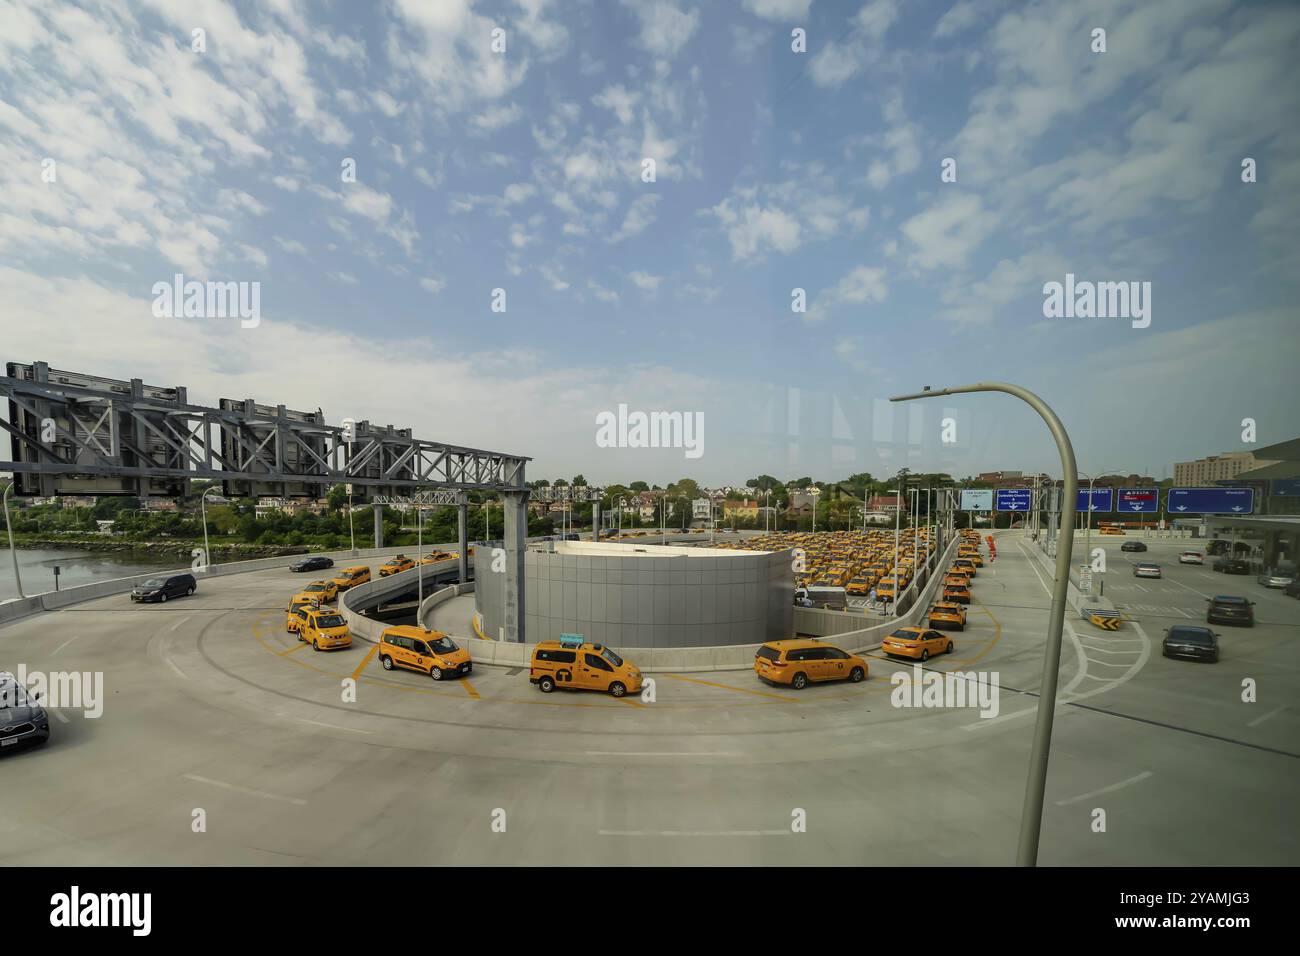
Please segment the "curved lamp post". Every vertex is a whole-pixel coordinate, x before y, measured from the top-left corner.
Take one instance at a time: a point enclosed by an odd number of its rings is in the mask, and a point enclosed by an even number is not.
[[[3,494],[3,507],[10,551],[11,555],[18,597],[23,598],[27,597],[23,591],[19,567],[10,519],[9,508],[9,498],[14,486],[14,482],[10,481]]]
[[[1064,615],[1068,591],[1076,513],[1078,477],[1074,452],[1064,427],[1052,409],[1035,394],[1019,386],[1000,382],[986,382],[936,390],[926,388],[923,392],[890,398],[896,402],[953,394],[992,391],[1010,394],[1029,404],[1043,419],[1056,442],[1062,465],[1064,480],[1060,535],[1066,543],[1065,548],[1058,548],[1042,680],[1024,799],[1017,854],[1017,866],[1035,866],[1037,862],[1046,781],[1057,692]]]
[[[206,488],[201,496],[201,509],[204,537],[204,573],[209,572],[212,563],[209,546],[205,504],[208,493],[219,489],[214,485]]]

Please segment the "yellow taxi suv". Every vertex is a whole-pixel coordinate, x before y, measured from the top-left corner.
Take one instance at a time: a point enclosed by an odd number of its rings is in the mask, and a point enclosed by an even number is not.
[[[983,566],[982,557],[978,551],[973,550],[963,552],[959,551],[958,560],[968,560],[977,568]]]
[[[882,650],[888,656],[905,657],[927,661],[933,653],[953,653],[954,643],[950,638],[937,630],[917,627],[903,627],[892,632],[882,641]]]
[[[311,644],[316,652],[350,647],[352,643],[351,635],[343,616],[336,611],[325,608],[308,607],[299,609],[300,623],[297,629],[299,640]]]
[[[308,596],[296,595],[290,599],[286,608],[286,631],[291,633],[298,632],[305,615],[305,610],[318,608],[319,604],[316,599]]]
[[[955,602],[937,602],[930,608],[927,618],[927,622],[930,628],[950,630],[964,630],[966,619],[966,613],[963,606]]]
[[[1098,530],[1101,535],[1111,535],[1126,536],[1126,533],[1124,529],[1115,527],[1103,527]]]
[[[970,603],[972,599],[969,585],[965,584],[950,584],[945,581],[942,596],[944,602],[951,602],[966,605]]]
[[[355,566],[342,569],[331,581],[335,585],[338,592],[345,591],[351,588],[367,582],[371,580],[370,570],[368,566]]]
[[[380,577],[384,577],[415,568],[417,563],[412,559],[404,555],[400,554],[381,565],[378,572]]]
[[[972,559],[959,557],[953,562],[952,570],[962,571],[972,578],[977,575],[977,567]]]
[[[869,672],[867,662],[862,658],[820,641],[808,639],[791,639],[770,642],[761,646],[756,653],[754,663],[755,674],[762,680],[773,685],[787,686],[801,691],[808,683],[841,680],[857,683],[866,678]]]
[[[575,636],[571,638],[563,636],[560,641],[542,641],[534,649],[530,665],[529,681],[545,693],[551,693],[557,688],[601,691],[617,698],[641,691],[643,679],[639,669],[602,644],[582,641]]]
[[[336,600],[338,593],[338,585],[331,581],[314,581],[304,587],[300,593],[310,595],[323,602],[330,602]]]
[[[469,653],[454,642],[447,634],[413,625],[400,625],[386,628],[381,634],[378,650],[379,659],[385,671],[401,667],[426,673],[436,682],[455,675],[467,675],[472,672],[472,663]]]

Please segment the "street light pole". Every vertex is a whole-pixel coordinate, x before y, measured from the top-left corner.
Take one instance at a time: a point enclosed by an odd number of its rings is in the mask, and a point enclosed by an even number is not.
[[[201,496],[201,518],[203,526],[204,542],[204,573],[208,572],[211,565],[211,556],[209,548],[209,543],[206,519],[206,498],[209,493],[216,490],[216,486],[210,486],[206,488]]]
[[[986,382],[895,397],[890,401],[903,401],[961,393],[995,391],[1010,394],[1029,404],[1043,419],[1056,442],[1063,469],[1065,498],[1061,506],[1061,529],[1068,546],[1058,550],[1041,687],[1025,792],[1017,853],[1017,865],[1034,867],[1037,863],[1045,789],[1058,684],[1062,634],[1072,558],[1072,545],[1076,514],[1078,478],[1075,457],[1068,435],[1059,419],[1049,406],[1033,393],[1019,386],[998,382]]]
[[[10,481],[3,494],[3,507],[10,551],[18,597],[25,598],[22,586],[21,578],[14,540],[9,510],[9,498],[14,486],[14,482]]]

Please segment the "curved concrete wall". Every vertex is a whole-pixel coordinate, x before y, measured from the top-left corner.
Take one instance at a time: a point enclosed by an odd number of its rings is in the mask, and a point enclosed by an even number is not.
[[[698,557],[680,553],[669,556],[634,552],[630,546],[625,554],[551,552],[545,549],[525,552],[525,638],[530,643],[558,638],[561,633],[580,633],[590,640],[628,648],[668,648],[752,645],[792,636],[793,594],[790,551],[766,553],[731,551]],[[485,635],[495,639],[504,624],[504,574],[491,572],[492,551],[476,550],[476,605]]]

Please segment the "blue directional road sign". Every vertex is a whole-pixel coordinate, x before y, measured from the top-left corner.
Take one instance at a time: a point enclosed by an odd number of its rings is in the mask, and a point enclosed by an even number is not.
[[[1087,488],[1079,488],[1078,493],[1076,507],[1078,511],[1111,512],[1113,508],[1113,488],[1107,487],[1103,488],[1092,488],[1091,509],[1089,505],[1089,494]]]
[[[975,511],[990,511],[993,506],[993,490],[986,490],[974,489],[974,490],[961,490],[959,506],[960,510]]]
[[[995,491],[995,510],[1001,512],[1028,512],[1031,506],[1032,490],[1027,488],[1025,489],[1000,489]]]
[[[1117,498],[1116,511],[1122,513],[1156,513],[1159,509],[1159,494],[1158,489],[1117,489]]]
[[[1171,488],[1168,493],[1167,508],[1171,514],[1187,513],[1214,514],[1249,514],[1254,512],[1254,489],[1248,488]]]

